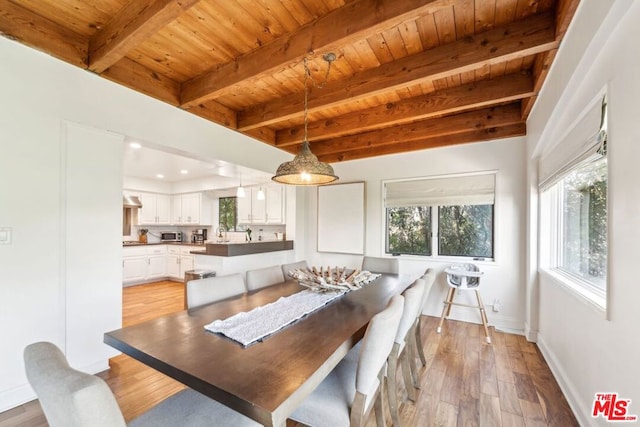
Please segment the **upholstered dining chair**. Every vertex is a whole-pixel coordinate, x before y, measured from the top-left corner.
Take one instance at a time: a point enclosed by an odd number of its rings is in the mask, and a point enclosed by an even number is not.
[[[413,337],[415,335],[416,319],[420,311],[426,284],[423,279],[417,279],[412,285],[404,291],[404,306],[403,313],[398,328],[393,346],[388,359],[388,367],[387,372],[389,405],[394,427],[400,427],[400,423],[397,391],[396,384],[396,378],[398,362],[400,361],[405,387],[408,397],[411,401],[415,402],[416,398],[415,388],[419,388],[417,369],[415,361],[415,343]]]
[[[453,305],[478,308],[480,313],[481,319],[485,332],[485,336],[486,342],[490,344],[491,340],[488,327],[488,321],[485,309],[479,291],[481,280],[483,274],[475,264],[467,263],[454,264],[444,270],[447,276],[447,283],[450,287],[444,305],[439,324],[437,328],[437,333],[441,332],[444,319],[450,315],[451,307]],[[478,305],[472,305],[453,302],[456,291],[474,291]]]
[[[218,276],[202,279],[190,281],[186,283],[186,308],[190,309],[245,293],[245,286],[243,277],[241,273],[229,274],[231,275]]]
[[[127,425],[115,398],[107,384],[100,378],[71,368],[61,350],[50,342],[37,342],[27,346],[24,351],[25,368],[28,380],[38,397],[49,426],[54,427],[123,427]],[[131,427],[154,427],[230,425],[237,426],[260,426],[257,422],[191,389],[186,389],[166,399],[129,423]]]
[[[286,280],[290,278],[289,273],[294,270],[301,270],[308,269],[308,265],[306,260],[303,260],[292,263],[284,264],[280,267],[282,267],[282,272],[285,279]]]
[[[384,258],[378,257],[364,256],[361,269],[364,271],[369,271],[375,273],[380,273],[399,274],[399,262],[397,258]]]
[[[421,277],[425,282],[425,289],[422,300],[421,307],[417,315],[416,321],[415,334],[417,351],[423,366],[426,366],[426,358],[424,352],[424,347],[422,339],[421,326],[421,316],[436,278],[436,274],[435,269],[427,268],[424,275]]]
[[[284,276],[280,265],[276,265],[274,266],[246,271],[246,279],[247,291],[252,291],[276,284],[284,282]]]
[[[386,309],[374,316],[369,323],[363,339],[358,359],[356,363],[344,358],[334,369],[294,412],[289,418],[304,424],[316,427],[364,426],[373,407],[378,427],[385,425],[383,409],[384,375],[387,359],[390,353],[403,310],[404,299],[400,294],[392,297]]]

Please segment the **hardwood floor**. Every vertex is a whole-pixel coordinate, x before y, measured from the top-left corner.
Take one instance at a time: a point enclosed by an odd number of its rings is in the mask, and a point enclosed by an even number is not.
[[[402,381],[398,381],[398,392],[404,401],[400,407],[400,416],[404,426],[579,426],[557,383],[535,344],[527,342],[524,337],[491,330],[493,345],[485,344],[481,325],[446,320],[441,336],[435,332],[438,319],[424,315],[422,329],[427,365],[421,372],[421,386],[415,404],[408,402]],[[111,369],[99,374],[111,387],[126,419],[131,420],[168,396],[184,388],[181,384],[123,354],[110,360]],[[174,282],[157,283],[123,288],[123,325],[127,326],[183,309],[183,284]],[[47,426],[39,404],[34,401],[0,414],[0,427],[32,427]],[[376,426],[372,416],[366,426]],[[387,409],[387,425],[392,425]],[[290,421],[289,426],[294,427],[299,425]]]

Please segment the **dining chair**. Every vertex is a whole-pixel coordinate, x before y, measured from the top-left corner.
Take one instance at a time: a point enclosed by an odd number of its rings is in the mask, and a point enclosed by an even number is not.
[[[190,309],[245,293],[245,286],[243,277],[241,273],[229,274],[231,275],[218,276],[202,279],[190,281],[186,283],[186,308]]]
[[[400,294],[392,297],[386,309],[374,316],[369,323],[363,339],[358,359],[356,363],[343,359],[293,413],[291,419],[310,426],[325,427],[361,426],[365,424],[372,408],[375,412],[377,426],[385,426],[385,420],[383,410],[384,375],[387,359],[391,350],[403,310],[404,299]]]
[[[27,378],[37,395],[48,423],[52,427],[123,427],[128,426],[113,394],[107,384],[101,378],[71,368],[61,350],[55,345],[49,342],[37,342],[27,346],[24,351],[24,359]],[[182,426],[195,427],[217,425],[250,426],[260,426],[257,422],[191,389],[186,389],[164,400],[129,423],[130,427],[159,427]]]
[[[426,284],[423,279],[417,279],[411,286],[404,291],[404,306],[402,315],[388,360],[388,367],[387,371],[389,406],[394,427],[398,427],[401,425],[398,411],[398,400],[396,382],[396,378],[398,362],[401,362],[401,368],[404,380],[405,387],[409,400],[415,403],[416,397],[415,389],[419,388],[419,384],[417,374],[417,368],[415,362],[415,351],[413,338],[415,331],[416,319],[420,311]]]
[[[398,258],[386,258],[378,257],[364,256],[361,269],[364,271],[369,271],[375,273],[380,273],[399,274],[399,263]]]
[[[417,315],[416,322],[415,332],[416,346],[419,357],[423,366],[426,366],[426,358],[424,352],[424,346],[422,341],[421,324],[421,317],[427,302],[430,293],[436,278],[436,274],[435,269],[427,268],[424,275],[420,278],[425,281],[425,288],[421,305],[421,307]]]
[[[485,309],[479,291],[481,282],[480,280],[483,274],[475,264],[467,263],[454,264],[445,270],[447,278],[447,283],[450,288],[445,301],[439,324],[437,328],[437,333],[441,333],[444,318],[450,316],[451,306],[455,305],[475,308],[479,308],[482,323],[485,331],[485,336],[486,342],[490,344],[491,340],[488,328],[488,321]],[[477,301],[477,305],[472,305],[453,302],[457,290],[464,291],[474,291]]]
[[[284,282],[284,276],[280,265],[277,265],[269,267],[252,270],[248,270],[246,273],[246,279],[247,291],[252,291],[276,284]]]
[[[286,280],[290,279],[289,273],[294,270],[304,270],[309,268],[306,260],[303,260],[292,263],[284,264],[282,266],[282,272],[285,279]]]

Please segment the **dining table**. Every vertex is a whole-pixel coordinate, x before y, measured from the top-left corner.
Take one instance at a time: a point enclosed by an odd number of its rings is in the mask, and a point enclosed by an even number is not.
[[[356,290],[345,293],[322,307],[252,345],[244,346],[225,336],[205,330],[205,326],[218,319],[225,319],[238,313],[252,310],[306,289],[294,279],[203,306],[167,315],[135,325],[104,333],[105,343],[197,391],[267,426],[285,426],[287,418],[322,381],[362,337],[371,318],[385,308],[393,295],[401,293],[414,279],[408,275],[382,274],[380,277]]]

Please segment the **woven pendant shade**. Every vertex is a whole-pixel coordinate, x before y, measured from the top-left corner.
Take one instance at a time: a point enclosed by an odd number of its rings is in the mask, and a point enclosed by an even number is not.
[[[304,87],[304,137],[300,151],[292,161],[282,163],[278,168],[275,175],[271,179],[276,182],[289,185],[306,186],[313,186],[327,184],[338,180],[333,169],[329,164],[321,162],[318,159],[311,151],[307,137],[308,117],[308,101],[307,80],[310,73],[307,63],[307,58],[304,58],[304,68],[305,72]],[[323,85],[326,83],[332,61],[335,60],[335,55],[331,53],[322,56],[329,64]]]

